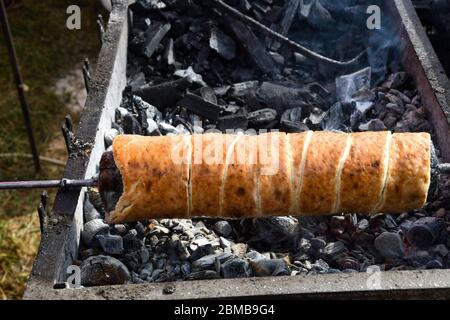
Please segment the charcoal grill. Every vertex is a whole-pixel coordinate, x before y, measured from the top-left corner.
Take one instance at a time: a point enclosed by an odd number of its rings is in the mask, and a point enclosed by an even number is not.
[[[175,299],[261,297],[285,297],[308,298],[313,297],[332,298],[444,298],[450,296],[450,270],[382,271],[380,286],[369,290],[367,284],[371,275],[367,273],[333,274],[260,278],[208,280],[155,284],[135,284],[71,289],[65,287],[66,271],[78,255],[80,232],[83,225],[82,209],[85,193],[74,189],[59,189],[53,207],[46,215],[41,244],[28,282],[24,299]],[[104,149],[104,131],[109,128],[114,118],[114,109],[120,105],[122,91],[126,84],[126,70],[129,18],[126,0],[115,0],[113,4],[94,76],[90,81],[88,96],[75,139],[83,148],[70,154],[64,174],[64,179],[84,179],[92,177]],[[403,30],[400,43],[404,68],[414,79],[429,117],[434,126],[437,142],[445,162],[450,162],[450,84],[421,25],[410,0],[395,0],[387,2],[388,11]],[[164,294],[166,286],[174,286],[173,294]]]

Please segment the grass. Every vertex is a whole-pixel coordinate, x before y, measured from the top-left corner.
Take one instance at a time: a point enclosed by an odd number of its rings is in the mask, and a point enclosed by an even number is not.
[[[24,81],[28,88],[27,94],[35,136],[40,154],[66,161],[65,151],[53,149],[50,143],[60,136],[60,126],[65,115],[70,112],[64,102],[52,91],[52,85],[55,79],[62,76],[86,57],[95,57],[100,47],[95,21],[97,14],[105,13],[98,1],[48,0],[35,1],[31,0],[16,0],[8,10],[8,14]],[[20,298],[39,243],[39,226],[36,210],[41,190],[33,191],[0,191],[0,298]],[[0,37],[0,154],[9,153],[29,153],[29,146],[14,82],[3,37]],[[61,177],[62,168],[44,163],[42,173],[36,174],[31,160],[24,158],[0,158],[0,180],[43,179]],[[66,29],[67,7],[73,3],[81,7],[82,30],[70,30]]]

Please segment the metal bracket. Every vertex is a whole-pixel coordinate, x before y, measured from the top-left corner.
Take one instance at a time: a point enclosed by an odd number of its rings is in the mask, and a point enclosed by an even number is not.
[[[83,75],[86,91],[89,94],[92,80],[91,73],[90,63],[88,58],[85,58],[82,70],[83,71]]]
[[[75,137],[73,133],[73,123],[71,118],[70,115],[66,115],[65,119],[62,125],[62,132],[64,137],[67,150],[68,154],[69,157],[77,153],[77,150],[75,142]]]
[[[97,25],[100,41],[101,45],[102,44],[104,43],[104,35],[105,31],[103,17],[100,13],[97,17],[96,23]]]
[[[41,195],[40,202],[38,206],[38,212],[40,224],[40,229],[42,235],[48,224],[48,210],[47,212],[48,206],[48,201],[49,197],[47,191],[43,191]]]

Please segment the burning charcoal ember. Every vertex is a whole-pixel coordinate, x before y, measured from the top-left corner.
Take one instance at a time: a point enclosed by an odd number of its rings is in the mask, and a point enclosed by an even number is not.
[[[196,114],[206,118],[212,121],[216,121],[223,110],[221,106],[210,102],[201,97],[191,93],[187,93],[182,100],[180,100],[177,104],[183,107]]]
[[[118,260],[109,256],[97,255],[99,256],[90,257],[84,260],[80,267],[81,271],[81,284],[86,287],[95,286],[125,284],[131,280],[130,274],[126,266]]]
[[[101,234],[105,234],[109,232],[109,227],[108,225],[104,223],[102,219],[94,219],[84,224],[82,233],[81,235],[84,243],[89,246],[97,235]]]
[[[221,264],[220,270],[221,274],[224,278],[239,278],[250,277],[252,274],[252,270],[251,270],[249,262],[245,260],[241,259],[234,259],[224,262],[226,263]]]
[[[284,259],[257,259],[250,261],[250,265],[252,269],[254,275],[259,277],[270,276],[275,276],[290,275],[290,269],[288,265]]]
[[[249,122],[250,125],[254,126],[258,126],[269,123],[273,121],[277,118],[277,111],[273,109],[267,108],[263,109],[262,109],[251,112],[247,114],[247,118]]]
[[[200,270],[211,269],[215,267],[216,261],[217,261],[221,264],[235,257],[233,254],[229,253],[216,253],[218,254],[214,254],[206,256],[205,256],[197,260],[192,263],[192,268],[195,270]]]
[[[340,101],[346,103],[351,102],[354,94],[360,90],[370,88],[371,78],[371,68],[366,68],[352,74],[341,76],[336,79],[336,85],[337,95]]]
[[[235,58],[236,54],[236,45],[233,39],[219,29],[217,28],[211,28],[211,35],[209,40],[209,44],[210,48],[214,50],[223,58],[227,60],[231,60]]]
[[[433,245],[440,235],[444,227],[444,224],[442,220],[434,217],[424,217],[415,221],[408,231],[407,236],[408,242],[412,245],[419,248],[428,248]]]
[[[175,105],[182,97],[187,89],[190,87],[192,82],[190,78],[186,77],[177,80],[166,82],[156,85],[146,85],[141,87],[137,90],[132,93],[136,95],[142,97],[143,100],[161,110]]]
[[[279,70],[272,58],[258,38],[249,27],[248,27],[243,23],[239,21],[228,18],[227,22],[230,26],[237,40],[246,52],[249,58],[256,67],[262,72],[269,75],[278,74]]]
[[[96,210],[89,200],[89,198],[86,193],[84,200],[83,206],[84,222],[86,223],[92,220],[97,219],[101,219],[101,217],[100,213]]]
[[[123,244],[123,240],[121,236],[117,235],[108,235],[110,234],[102,235],[102,234],[96,236],[104,252],[109,255],[115,255],[120,254],[124,251]]]
[[[383,232],[375,239],[374,243],[375,247],[382,256],[386,258],[400,258],[404,256],[404,247],[402,239],[398,233],[390,232]]]
[[[123,238],[123,245],[125,250],[129,252],[136,251],[140,250],[143,246],[143,242],[142,240],[138,238],[138,234],[136,230],[132,229],[128,231],[128,232]]]
[[[231,115],[219,117],[217,121],[217,128],[223,132],[227,130],[241,129],[246,130],[248,127],[248,120],[246,116],[241,114],[234,114],[236,115]]]
[[[224,237],[228,237],[232,234],[233,230],[233,229],[229,222],[224,220],[220,221],[217,221],[214,225],[214,230],[220,235]]]
[[[168,32],[172,26],[168,23],[162,23],[156,22],[155,24],[151,25],[148,29],[146,33],[146,42],[142,51],[142,54],[147,58],[151,58],[154,53],[158,48],[159,44]]]

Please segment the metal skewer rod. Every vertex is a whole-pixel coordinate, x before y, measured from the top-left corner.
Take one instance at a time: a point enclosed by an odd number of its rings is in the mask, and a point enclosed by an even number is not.
[[[439,172],[442,174],[450,174],[450,163],[442,163],[438,165]]]
[[[64,178],[60,180],[48,180],[26,181],[0,182],[0,190],[13,189],[24,189],[45,188],[43,189],[50,188],[62,188],[64,189],[69,188],[73,188],[93,186],[97,184],[98,180],[94,178],[90,179],[75,180],[69,179],[64,179]]]
[[[59,180],[47,180],[25,181],[18,181],[4,182],[0,182],[0,190],[13,189],[17,189],[52,188],[63,188],[63,189],[84,187],[93,186],[97,185],[99,179],[95,178],[78,180],[66,179],[64,178]],[[450,163],[442,163],[438,165],[439,172],[442,174],[450,174]]]

